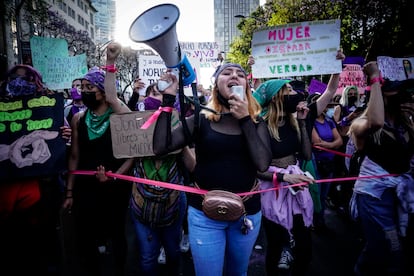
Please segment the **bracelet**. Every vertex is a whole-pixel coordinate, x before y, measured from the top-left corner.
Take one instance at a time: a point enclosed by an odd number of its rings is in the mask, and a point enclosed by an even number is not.
[[[108,72],[113,73],[117,72],[117,69],[115,65],[116,64],[113,64],[109,65],[103,66],[100,68]]]
[[[69,199],[74,197],[73,196],[65,196],[65,199]]]
[[[66,189],[66,191],[72,191],[72,189]]]
[[[372,78],[370,81],[370,85],[371,85],[378,82],[378,83],[382,84],[383,83],[383,79],[380,77],[374,77],[376,78]]]

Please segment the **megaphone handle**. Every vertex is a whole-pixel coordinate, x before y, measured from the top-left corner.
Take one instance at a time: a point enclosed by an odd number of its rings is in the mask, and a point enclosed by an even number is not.
[[[179,94],[180,114],[180,120],[182,123],[182,125],[185,137],[187,144],[190,144],[192,140],[191,133],[187,124],[185,116],[186,112],[184,102],[184,86],[182,80],[182,71],[180,68],[179,73]]]

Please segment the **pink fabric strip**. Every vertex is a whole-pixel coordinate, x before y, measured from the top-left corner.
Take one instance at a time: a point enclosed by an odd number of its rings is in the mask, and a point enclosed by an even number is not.
[[[343,153],[338,151],[331,150],[326,148],[314,145],[313,146],[314,148],[328,152],[338,155],[349,158],[353,157],[351,156],[353,155]]]
[[[159,107],[159,109],[153,113],[149,119],[141,126],[141,129],[146,129],[156,121],[161,113],[162,111],[171,113],[173,111],[173,107]]]
[[[205,190],[191,187],[175,184],[153,180],[146,179],[129,176],[108,172],[105,174],[109,177],[120,179],[128,181],[157,186],[165,188],[173,189],[181,191],[188,192],[196,194],[204,195],[209,191]],[[389,177],[398,176],[398,174],[385,174],[383,175],[371,176],[349,177],[340,178],[326,179],[315,180],[314,183],[336,182],[347,181],[351,181],[359,179],[367,179]],[[285,188],[301,186],[308,185],[308,182],[303,182],[284,186],[280,186],[269,189],[263,190],[251,191],[242,193],[238,193],[239,196],[246,196],[280,189]],[[71,174],[78,175],[95,175],[97,171],[85,171],[75,170],[70,172]]]

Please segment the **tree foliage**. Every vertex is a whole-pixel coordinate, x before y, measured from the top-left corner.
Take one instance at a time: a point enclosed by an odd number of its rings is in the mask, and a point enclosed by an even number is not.
[[[284,0],[273,0],[258,8],[247,18],[242,20],[237,27],[241,30],[241,36],[231,44],[228,56],[231,61],[245,64],[251,49],[250,43],[254,32],[264,27],[307,21],[337,19],[341,19],[341,46],[346,56],[363,56],[367,61],[374,60],[381,55],[397,57],[410,56],[414,55],[414,44],[411,33],[412,25],[410,17],[409,0]],[[261,18],[266,24],[260,22],[254,18]]]

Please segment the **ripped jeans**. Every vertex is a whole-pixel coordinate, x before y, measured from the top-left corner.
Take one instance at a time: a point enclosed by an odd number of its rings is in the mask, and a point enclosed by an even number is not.
[[[400,238],[398,234],[398,223],[397,208],[398,204],[395,189],[389,188],[385,190],[380,199],[375,198],[369,195],[363,194],[357,194],[357,203],[360,220],[366,243],[354,268],[356,275],[400,275],[404,270],[403,252]]]
[[[261,212],[246,216],[252,221],[254,228],[246,236],[242,233],[241,228],[243,217],[236,221],[220,221],[211,219],[205,216],[203,211],[197,209],[189,206],[188,211],[188,225],[190,246],[192,253],[195,269],[195,274],[198,276],[223,275],[232,276],[240,276],[247,275],[247,271],[252,250],[258,236],[261,224]],[[223,273],[224,263],[226,266]]]

